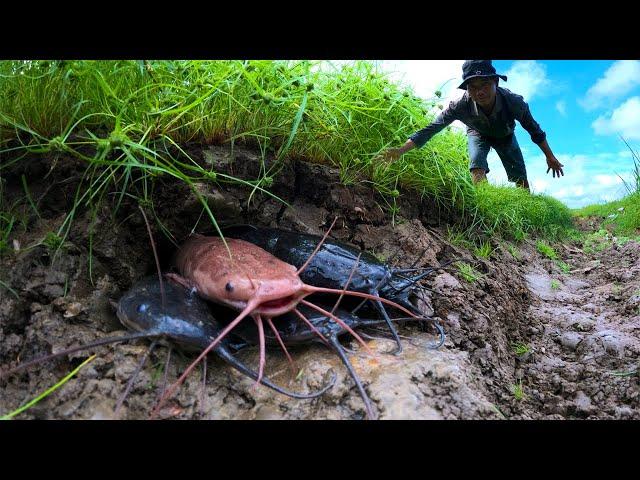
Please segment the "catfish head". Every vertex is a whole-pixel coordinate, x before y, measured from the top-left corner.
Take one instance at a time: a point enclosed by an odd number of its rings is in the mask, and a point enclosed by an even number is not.
[[[251,312],[268,318],[281,315],[292,310],[303,298],[311,293],[300,279],[294,266],[282,261],[259,247],[244,240],[226,238],[229,251],[219,237],[207,237],[196,235],[188,239],[177,253],[175,263],[183,279],[173,275],[172,278],[190,288],[194,288],[201,297],[243,312],[248,306]]]

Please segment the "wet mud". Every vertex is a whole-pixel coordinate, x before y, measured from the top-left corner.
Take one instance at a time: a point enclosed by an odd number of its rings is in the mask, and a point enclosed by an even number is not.
[[[576,244],[567,244],[558,254],[572,269],[565,274],[556,262],[539,255],[532,240],[517,245],[517,259],[505,242],[493,241],[493,255],[487,260],[447,241],[446,226],[456,221],[452,213],[427,201],[402,195],[393,226],[382,208],[385,200],[366,185],[342,185],[337,169],[294,161],[276,176],[268,189],[291,206],[241,184],[195,184],[222,225],[248,223],[316,234],[323,233],[336,215],[339,219],[330,236],[368,250],[395,266],[432,266],[438,269],[421,283],[420,295],[412,300],[424,314],[438,318],[448,337],[438,350],[428,348],[437,338],[435,331],[407,321],[398,326],[405,351],[393,356],[394,342],[381,331],[369,331],[371,355],[347,335],[342,341],[380,419],[498,419],[639,418],[638,358],[640,351],[640,244],[632,241],[588,252]],[[78,210],[63,248],[56,254],[40,241],[61,226],[81,177],[83,165],[72,159],[54,161],[25,160],[3,178],[5,201],[21,194],[21,174],[33,181],[28,185],[41,217],[29,216],[27,228],[14,230],[0,266],[0,328],[0,364],[4,367],[103,337],[126,333],[110,304],[128,290],[135,281],[156,271],[147,231],[137,204],[125,197],[116,212],[117,191],[99,210]],[[319,343],[289,349],[296,363],[292,367],[280,350],[268,350],[265,374],[282,387],[306,393],[321,387],[335,371],[337,384],[316,400],[294,400],[257,385],[214,357],[208,359],[204,384],[202,367],[197,367],[161,412],[160,419],[365,419],[365,407],[356,387],[337,355]],[[165,385],[174,382],[194,358],[173,348],[164,383],[167,346],[155,347],[117,415],[113,410],[150,342],[140,340],[78,352],[0,379],[0,415],[9,413],[49,388],[95,352],[98,356],[63,386],[16,418],[26,419],[147,419]],[[191,231],[215,235],[193,191],[169,178],[158,177],[152,186],[153,210],[147,207],[163,271],[170,271],[172,254]],[[187,149],[196,160],[216,171],[249,180],[258,179],[264,164],[256,152],[244,147],[192,146]],[[479,275],[470,282],[454,264],[441,266],[449,259],[471,264]],[[237,353],[238,358],[257,369],[258,349],[252,346]]]

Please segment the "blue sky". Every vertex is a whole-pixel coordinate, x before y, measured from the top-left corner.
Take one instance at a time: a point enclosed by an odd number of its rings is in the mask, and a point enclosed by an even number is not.
[[[564,176],[559,179],[547,173],[545,158],[538,146],[532,143],[529,134],[516,122],[516,135],[524,155],[530,183],[534,192],[552,195],[572,208],[619,199],[627,193],[620,176],[629,182],[632,176],[633,160],[631,153],[620,137],[624,138],[635,152],[640,152],[640,61],[586,60],[529,60],[521,61],[495,60],[494,65],[498,73],[508,75],[508,81],[499,85],[525,97],[535,118],[547,135],[547,140],[555,155],[564,165]],[[445,106],[451,100],[462,95],[463,91],[456,88],[460,81],[463,60],[415,61],[383,61],[379,64],[396,80],[411,86],[418,96],[433,98],[434,90],[442,89]],[[489,182],[497,184],[507,183],[506,173],[493,149],[489,156]]]

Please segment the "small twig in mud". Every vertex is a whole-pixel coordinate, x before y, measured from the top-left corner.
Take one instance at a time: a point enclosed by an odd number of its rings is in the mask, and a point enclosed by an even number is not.
[[[636,367],[636,369],[626,372],[611,372],[610,375],[619,377],[623,377],[632,376],[638,374],[638,370]]]
[[[277,377],[281,375],[287,371],[287,369],[281,369],[269,375],[272,379],[273,378]]]
[[[139,362],[134,372],[129,380],[123,393],[117,401],[114,411],[115,414],[118,414],[122,406],[124,401],[128,395],[132,387],[134,382],[145,363],[148,357],[156,345],[158,340],[154,340]]]
[[[164,289],[162,277],[159,260],[157,254],[155,244],[151,230],[150,225],[148,221],[145,213],[141,205],[138,205],[144,219],[148,232],[157,268],[160,285],[161,298],[162,302],[162,307],[164,311],[166,305]]]

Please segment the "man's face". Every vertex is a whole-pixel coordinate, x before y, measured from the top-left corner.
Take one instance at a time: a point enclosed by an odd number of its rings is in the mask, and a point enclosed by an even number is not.
[[[496,94],[497,79],[493,78],[477,78],[467,82],[467,90],[471,98],[482,107],[492,107]]]

